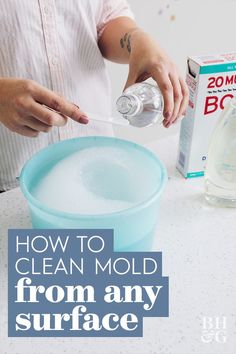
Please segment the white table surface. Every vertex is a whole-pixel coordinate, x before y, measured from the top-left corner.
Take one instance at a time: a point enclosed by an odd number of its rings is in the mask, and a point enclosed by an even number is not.
[[[205,203],[203,195],[203,178],[198,179],[186,180],[175,170],[177,143],[177,137],[172,137],[150,144],[149,148],[157,153],[167,167],[169,175],[169,182],[163,195],[161,205],[160,227],[156,239],[156,249],[163,251],[163,275],[169,276],[170,282],[170,318],[144,318],[144,338],[7,338],[7,228],[30,228],[30,221],[26,202],[18,188],[0,195],[0,260],[1,272],[0,319],[0,341],[1,353],[14,354],[49,354],[60,353],[124,354],[236,354],[236,209],[222,209],[209,206]],[[203,316],[226,316],[227,326],[227,343],[205,343],[201,340]]]

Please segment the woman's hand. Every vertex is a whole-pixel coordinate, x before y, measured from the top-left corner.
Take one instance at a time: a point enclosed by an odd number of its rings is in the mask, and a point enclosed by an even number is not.
[[[130,52],[129,61],[129,73],[125,88],[135,83],[143,81],[151,77],[156,81],[163,95],[164,101],[164,118],[163,125],[168,128],[168,127],[184,115],[188,104],[189,96],[187,85],[180,75],[177,68],[160,46],[146,33],[139,29],[135,29],[129,33],[126,36],[123,40],[124,48]]]
[[[57,94],[31,80],[27,80],[8,78],[0,78],[0,122],[12,131],[28,137],[37,137],[40,132],[49,132],[53,126],[64,126],[67,122],[67,117],[71,118],[76,121],[83,124],[88,123],[88,118],[78,107]]]

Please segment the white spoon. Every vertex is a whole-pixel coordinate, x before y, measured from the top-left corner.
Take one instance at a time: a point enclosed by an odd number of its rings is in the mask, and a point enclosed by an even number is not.
[[[96,121],[103,123],[113,124],[116,125],[124,126],[128,126],[130,125],[129,121],[123,118],[115,117],[117,118],[105,116],[102,115],[89,112],[85,112],[89,120]]]

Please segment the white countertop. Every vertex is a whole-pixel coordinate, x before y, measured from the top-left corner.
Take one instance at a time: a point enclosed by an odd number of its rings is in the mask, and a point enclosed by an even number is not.
[[[236,354],[236,209],[222,209],[208,206],[204,200],[203,191],[203,178],[198,179],[186,180],[175,170],[177,143],[177,137],[171,137],[149,145],[150,149],[156,152],[168,168],[169,182],[163,195],[161,203],[160,227],[156,236],[156,249],[163,251],[163,275],[169,276],[170,286],[170,318],[144,318],[144,338],[7,338],[7,229],[12,228],[30,228],[30,221],[26,202],[18,188],[0,195],[0,258],[1,274],[0,319],[0,333],[1,353],[14,354],[59,354],[63,353],[124,354]],[[205,343],[201,340],[203,316],[226,316],[227,327],[226,332],[227,338],[226,343]]]

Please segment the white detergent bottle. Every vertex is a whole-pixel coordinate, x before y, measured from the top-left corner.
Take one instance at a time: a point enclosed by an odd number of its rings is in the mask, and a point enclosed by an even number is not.
[[[236,207],[236,97],[230,101],[222,113],[217,124],[210,143],[207,163],[205,175],[205,196],[207,201],[211,204],[224,207]]]
[[[163,120],[163,97],[160,90],[158,86],[145,82],[140,83],[128,87],[118,99],[116,103],[117,111],[122,114],[124,118],[128,121],[131,126],[138,127],[144,127],[152,125],[156,123],[161,123]]]

